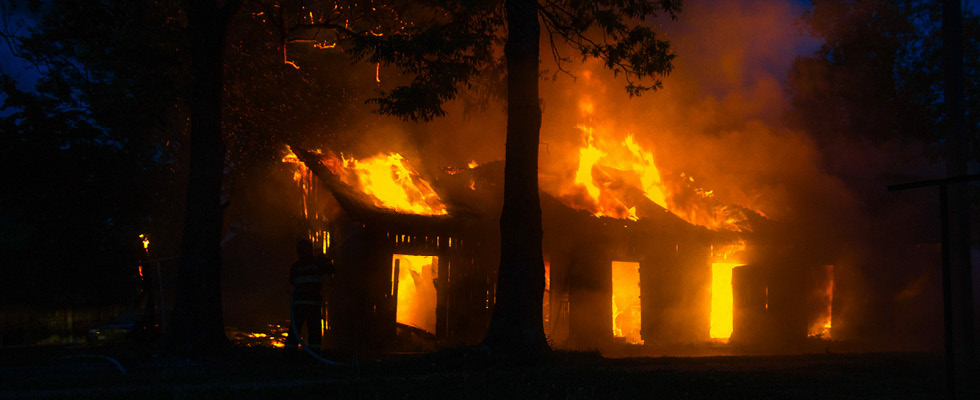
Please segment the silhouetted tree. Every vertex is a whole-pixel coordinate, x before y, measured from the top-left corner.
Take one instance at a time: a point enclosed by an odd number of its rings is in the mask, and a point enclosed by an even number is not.
[[[663,11],[673,18],[680,9],[680,1],[561,1],[510,0],[504,1],[424,1],[390,4],[379,8],[391,24],[385,31],[369,20],[373,13],[355,12],[366,18],[350,21],[350,12],[359,10],[309,7],[302,10],[319,12],[310,22],[281,23],[286,40],[323,41],[320,32],[329,31],[328,43],[335,41],[357,60],[396,66],[410,75],[410,81],[372,100],[380,112],[422,121],[445,114],[442,104],[457,97],[460,88],[470,87],[481,73],[506,72],[507,131],[506,140],[504,202],[501,218],[501,262],[498,274],[497,295],[490,327],[483,344],[497,357],[534,358],[550,350],[544,336],[541,310],[544,281],[541,215],[538,185],[538,148],[541,119],[538,90],[541,30],[539,20],[545,24],[559,68],[568,61],[558,49],[568,45],[583,57],[601,58],[609,68],[625,76],[631,96],[662,85],[657,77],[669,73],[673,56],[666,41],[642,21]],[[495,51],[503,42],[505,65],[500,62]],[[650,85],[640,85],[643,78],[654,78]]]

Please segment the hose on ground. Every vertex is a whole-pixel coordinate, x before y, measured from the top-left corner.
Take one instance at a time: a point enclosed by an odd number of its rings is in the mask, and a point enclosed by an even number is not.
[[[290,300],[290,334],[295,336],[296,339],[300,346],[313,358],[328,365],[335,366],[345,365],[340,362],[330,360],[322,357],[311,349],[303,340],[300,334],[300,330],[298,329],[294,315],[294,303],[295,299],[294,295],[291,295]]]

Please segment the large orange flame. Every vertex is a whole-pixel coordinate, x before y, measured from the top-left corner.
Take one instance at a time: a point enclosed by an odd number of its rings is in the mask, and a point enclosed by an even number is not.
[[[561,185],[558,196],[571,207],[586,210],[597,216],[606,216],[623,219],[638,220],[636,200],[629,197],[629,187],[637,188],[647,199],[692,224],[704,226],[713,230],[742,231],[741,223],[745,218],[738,207],[727,206],[714,199],[714,192],[697,186],[693,177],[683,173],[667,176],[662,173],[656,162],[655,151],[644,146],[631,134],[623,136],[600,124],[590,123],[576,126],[582,131],[583,145],[579,150],[578,164],[572,183]],[[594,121],[595,105],[587,99],[580,102],[579,109],[585,120]]]

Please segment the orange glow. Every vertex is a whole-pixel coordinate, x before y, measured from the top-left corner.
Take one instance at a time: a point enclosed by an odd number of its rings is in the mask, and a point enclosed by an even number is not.
[[[834,265],[824,265],[823,269],[826,279],[826,285],[821,295],[821,302],[824,303],[824,309],[814,322],[810,326],[808,332],[808,336],[830,339],[831,335],[832,321],[832,311],[834,280]]]
[[[641,313],[639,263],[633,262],[612,261],[612,327],[614,337],[623,338],[630,344],[644,344],[640,334],[641,326]]]
[[[542,304],[543,321],[546,334],[550,334],[551,332],[550,316],[551,312],[550,301],[550,284],[551,274],[550,261],[546,256],[544,260],[544,269],[545,287],[543,295]]]
[[[434,284],[438,273],[438,258],[433,256],[403,255],[396,253],[393,257],[392,272],[392,281],[393,287],[397,287],[396,322],[406,325],[413,326],[434,334],[436,329],[436,314],[437,292]]]
[[[726,340],[731,337],[733,330],[733,305],[734,301],[732,283],[732,272],[733,268],[744,265],[744,263],[735,261],[745,249],[745,242],[740,242],[730,245],[711,249],[715,260],[712,264],[710,324],[709,336],[713,339],[721,339]]]

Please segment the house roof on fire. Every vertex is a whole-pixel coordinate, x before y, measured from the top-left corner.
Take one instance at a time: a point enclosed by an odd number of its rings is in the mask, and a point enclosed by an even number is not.
[[[383,223],[391,226],[402,225],[425,224],[430,227],[442,227],[452,230],[458,223],[482,219],[497,219],[503,198],[503,161],[496,161],[451,174],[443,174],[431,182],[447,207],[448,215],[424,215],[406,214],[376,206],[366,194],[344,183],[322,163],[323,155],[293,146],[293,152],[319,179],[331,193],[339,205],[352,219],[364,223]],[[703,227],[691,224],[641,195],[632,196],[637,205],[638,221],[625,220],[611,217],[596,217],[587,211],[573,208],[545,191],[540,192],[544,221],[562,221],[561,225],[573,224],[587,230],[611,232],[625,229],[636,233],[657,236],[681,236],[700,241],[726,240],[718,236],[730,236],[723,232],[716,232]]]

